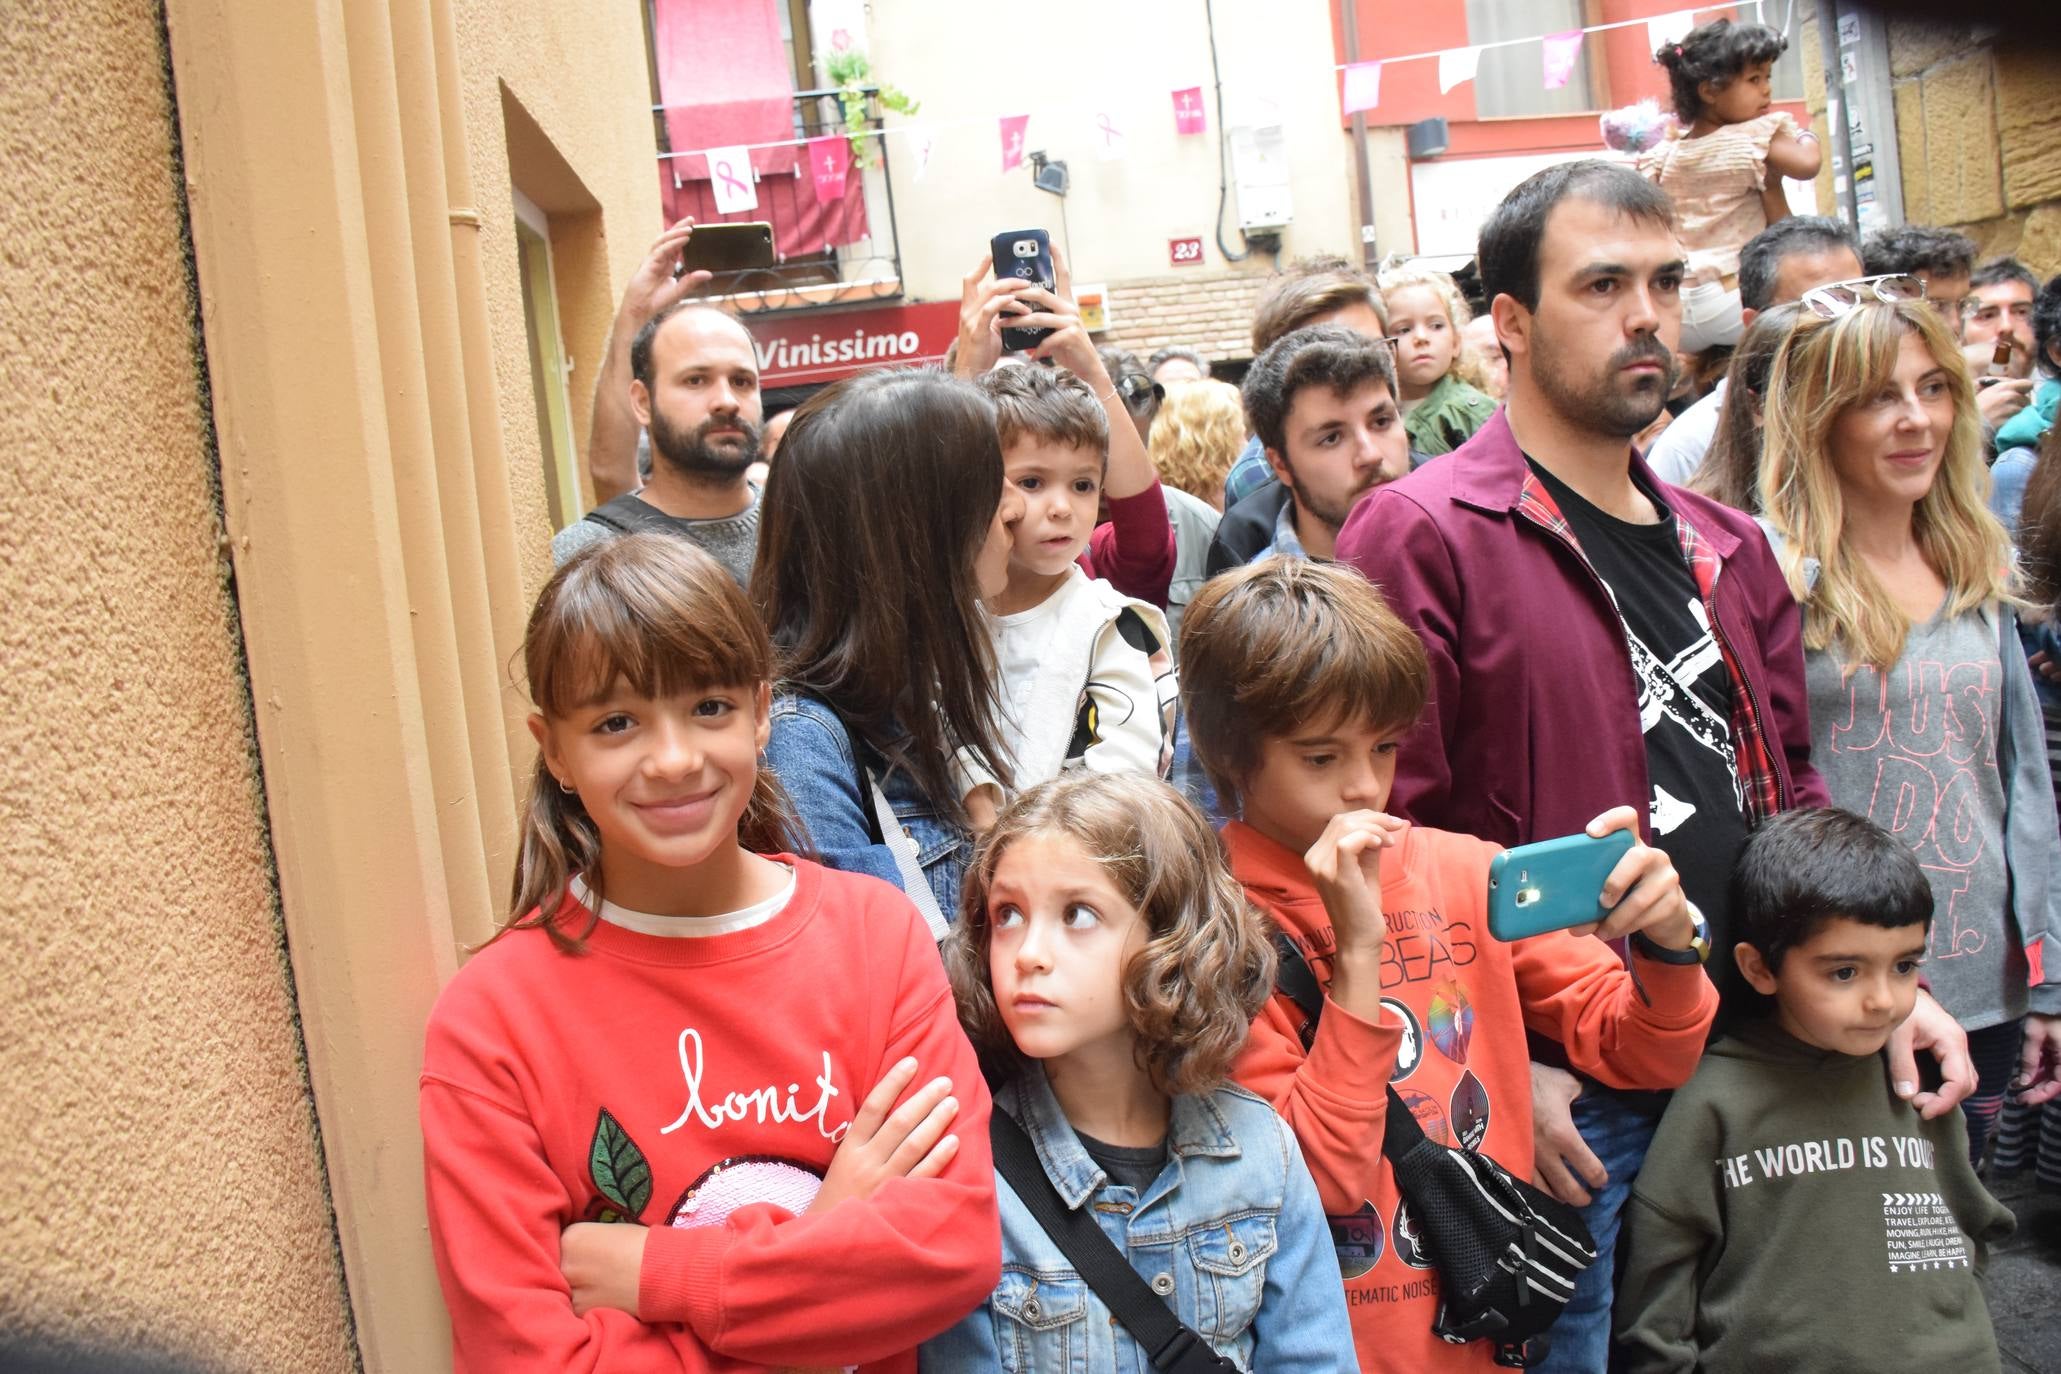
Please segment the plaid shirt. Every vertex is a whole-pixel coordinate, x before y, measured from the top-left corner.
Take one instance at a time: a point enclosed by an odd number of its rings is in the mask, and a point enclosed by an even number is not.
[[[1715,589],[1723,562],[1689,522],[1677,515],[1674,522],[1681,550],[1691,572],[1732,686],[1730,728],[1745,816],[1750,828],[1792,804],[1785,798],[1754,697],[1739,662],[1720,627],[1714,602]],[[1518,505],[1518,512],[1562,541],[1594,572],[1571,526],[1535,473],[1526,471]]]

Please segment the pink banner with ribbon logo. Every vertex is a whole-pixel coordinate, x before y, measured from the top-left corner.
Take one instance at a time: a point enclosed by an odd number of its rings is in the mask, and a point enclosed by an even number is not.
[[[1001,171],[1007,172],[1022,164],[1026,131],[1029,114],[1002,116],[998,121],[1002,152]]]
[[[1177,133],[1182,135],[1201,134],[1206,132],[1206,118],[1200,86],[1172,91],[1172,95]]]
[[[1572,77],[1575,65],[1580,56],[1584,37],[1583,31],[1577,30],[1545,36],[1543,40],[1542,71],[1544,88],[1548,90],[1558,90],[1567,86]]]
[[[1376,108],[1379,104],[1382,62],[1363,62],[1345,66],[1342,99],[1344,113],[1348,115]]]
[[[817,200],[826,204],[841,201],[845,195],[850,164],[849,140],[843,135],[830,135],[809,140],[806,146]]]
[[[748,148],[740,147],[712,148],[706,151],[711,187],[719,213],[726,214],[755,209],[758,203]]]

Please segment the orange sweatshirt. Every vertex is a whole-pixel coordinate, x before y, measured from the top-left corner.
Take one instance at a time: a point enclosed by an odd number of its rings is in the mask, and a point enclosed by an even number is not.
[[[1717,994],[1701,968],[1638,960],[1638,974],[1651,1001],[1642,1000],[1623,961],[1601,940],[1556,933],[1508,944],[1493,939],[1486,928],[1487,871],[1498,847],[1469,837],[1414,826],[1382,858],[1381,903],[1387,925],[1380,1019],[1371,1023],[1328,1002],[1307,1056],[1300,1041],[1301,1012],[1281,994],[1263,1007],[1233,1077],[1274,1103],[1295,1132],[1333,1228],[1360,1365],[1368,1373],[1494,1369],[1488,1342],[1451,1346],[1432,1334],[1439,1292],[1437,1275],[1420,1251],[1381,1148],[1389,1081],[1433,1140],[1476,1148],[1522,1179],[1531,1178],[1533,1151],[1527,1025],[1563,1043],[1573,1066],[1612,1086],[1656,1089],[1678,1086],[1692,1075],[1717,1006]],[[1234,872],[1249,895],[1295,940],[1328,992],[1336,936],[1302,857],[1235,820],[1224,831]]]
[[[781,1365],[914,1371],[914,1347],[984,1301],[999,1276],[1000,1233],[987,1131],[989,1096],[956,1014],[936,948],[911,903],[888,883],[781,856],[797,873],[788,905],[762,926],[701,938],[667,938],[600,923],[579,955],[560,952],[541,929],[514,931],[480,951],[445,989],[431,1015],[420,1092],[431,1238],[453,1328],[457,1371],[741,1371]],[[937,1179],[898,1179],[816,1214],[805,1211],[851,1119],[873,1084],[904,1055],[917,1058],[920,1082],[949,1075],[959,1100],[957,1156]],[[562,1228],[593,1219],[647,1224],[637,1318],[609,1309],[576,1316],[558,1266]],[[570,901],[560,916],[577,930],[588,914]]]

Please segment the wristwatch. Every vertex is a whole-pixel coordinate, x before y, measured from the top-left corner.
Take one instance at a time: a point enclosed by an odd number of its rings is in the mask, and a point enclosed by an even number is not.
[[[1711,938],[1708,924],[1699,909],[1692,903],[1687,903],[1692,925],[1692,937],[1687,948],[1676,949],[1663,946],[1648,938],[1643,930],[1632,932],[1630,943],[1642,956],[1661,963],[1676,965],[1695,965],[1707,962],[1711,949]]]

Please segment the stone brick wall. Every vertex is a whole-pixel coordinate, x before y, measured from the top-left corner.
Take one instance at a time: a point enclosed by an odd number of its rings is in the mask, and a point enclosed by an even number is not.
[[[1095,335],[1098,344],[1113,344],[1133,351],[1142,361],[1158,348],[1173,343],[1190,344],[1212,361],[1244,359],[1251,357],[1251,324],[1255,305],[1266,284],[1275,278],[1271,272],[1198,270],[1110,283],[1108,300],[1109,328]]]
[[[2061,270],[2061,55],[2012,45],[2011,34],[1954,23],[1899,19],[1890,21],[1889,44],[1906,220],[1952,226],[1976,239],[1981,256],[2014,252],[2043,278]]]

